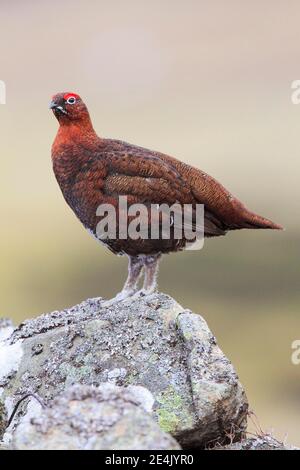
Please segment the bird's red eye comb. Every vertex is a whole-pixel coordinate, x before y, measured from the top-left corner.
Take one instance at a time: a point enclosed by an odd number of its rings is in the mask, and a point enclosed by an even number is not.
[[[69,100],[67,99],[72,98],[79,99],[79,95],[74,93],[68,93],[64,95],[64,100]]]

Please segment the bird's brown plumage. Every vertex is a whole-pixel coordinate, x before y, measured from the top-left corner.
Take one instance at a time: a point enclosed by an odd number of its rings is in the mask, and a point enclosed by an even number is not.
[[[60,125],[52,150],[53,169],[66,201],[87,229],[96,235],[96,227],[99,220],[96,213],[99,204],[110,203],[117,207],[119,195],[127,196],[129,203],[159,204],[164,203],[172,204],[176,202],[183,204],[205,204],[205,237],[225,235],[228,231],[245,228],[264,229],[282,229],[279,225],[250,211],[218,182],[204,172],[167,155],[117,140],[99,138],[95,133],[86,107],[78,95],[74,95],[76,103],[68,104],[66,97],[74,96],[71,94],[61,93],[53,97],[52,107]],[[167,240],[129,240],[106,240],[108,247],[115,253],[132,255],[161,253],[181,250],[185,245],[185,240],[178,241],[171,238]]]

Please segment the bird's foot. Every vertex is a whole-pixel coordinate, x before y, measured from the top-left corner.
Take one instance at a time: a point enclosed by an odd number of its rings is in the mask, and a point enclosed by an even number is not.
[[[143,298],[155,292],[157,290],[155,289],[145,289],[143,288],[137,291],[129,290],[124,290],[119,293],[113,298],[102,302],[101,305],[103,307],[109,307],[118,303],[123,302],[129,300],[131,301]]]
[[[135,295],[136,291],[134,290],[125,289],[120,292],[113,298],[105,301],[101,303],[101,306],[104,307],[109,307],[125,300]]]
[[[143,288],[139,290],[130,297],[131,300],[134,300],[142,298],[154,293],[156,290],[155,288],[147,289]]]

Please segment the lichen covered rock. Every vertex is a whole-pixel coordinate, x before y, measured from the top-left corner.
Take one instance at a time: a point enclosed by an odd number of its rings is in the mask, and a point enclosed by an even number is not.
[[[242,441],[238,442],[222,447],[216,447],[215,451],[216,450],[247,450],[245,451],[252,450],[269,450],[299,450],[298,448],[285,444],[279,441],[273,437],[267,434],[263,435],[258,435],[254,437],[243,439]]]
[[[7,415],[5,407],[3,403],[0,398],[0,441],[4,433],[7,426]]]
[[[242,436],[246,426],[247,400],[232,365],[217,346],[216,341],[203,318],[184,309],[168,296],[161,294],[154,294],[143,298],[121,302],[110,307],[103,307],[101,299],[89,300],[71,309],[44,315],[21,324],[2,345],[2,351],[8,348],[11,355],[16,354],[16,359],[2,377],[2,398],[9,414],[14,403],[26,392],[36,392],[48,405],[59,394],[74,384],[97,386],[105,382],[121,386],[141,385],[151,392],[155,400],[152,415],[163,430],[170,433],[185,447],[203,446],[212,441],[221,441],[234,432],[237,439]],[[20,407],[26,414],[26,405]],[[1,346],[0,342],[0,365],[1,361]],[[20,418],[16,416],[15,425]]]
[[[181,449],[173,437],[165,433],[151,417],[148,412],[149,402],[154,403],[151,393],[141,387],[120,387],[110,384],[103,384],[99,387],[77,385],[73,386],[52,401],[50,407],[43,410],[35,417],[20,423],[14,432],[12,447],[17,450],[60,450],[64,449],[73,450],[124,450],[128,449],[139,450],[148,450]]]

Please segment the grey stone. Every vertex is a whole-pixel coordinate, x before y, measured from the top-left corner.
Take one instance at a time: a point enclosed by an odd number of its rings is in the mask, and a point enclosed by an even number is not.
[[[239,442],[233,443],[224,447],[220,446],[216,447],[215,450],[300,450],[295,447],[287,445],[277,440],[271,436],[267,434],[263,435],[245,439]]]
[[[161,430],[159,426],[143,408],[146,395],[148,402],[150,393],[141,387],[119,387],[108,383],[96,387],[81,385],[74,385],[52,401],[50,407],[42,410],[29,420],[21,421],[14,431],[13,437],[12,448],[16,450],[60,450],[64,449],[71,450],[99,450],[103,449],[112,450],[148,450],[181,449],[173,437]]]
[[[1,342],[3,343],[5,339],[9,337],[12,333],[14,329],[14,327],[10,319],[5,318],[1,318],[0,321],[0,349],[1,347]],[[2,438],[4,433],[7,426],[7,415],[6,408],[3,401],[1,399],[1,387],[0,389],[0,439]],[[2,361],[4,364],[4,354],[3,357],[3,361]],[[1,361],[0,363],[0,371],[1,369]],[[1,356],[1,349],[0,351],[0,358]],[[3,363],[3,367],[4,369],[4,365]],[[0,374],[1,376],[1,371]]]
[[[2,438],[6,429],[7,425],[7,415],[5,407],[3,402],[0,399],[0,439]]]
[[[153,417],[164,431],[171,433],[183,447],[203,447],[213,440],[223,441],[229,433],[239,439],[243,436],[246,426],[247,400],[232,365],[219,348],[203,317],[184,309],[168,296],[158,293],[142,298],[121,302],[110,307],[103,307],[101,299],[88,300],[77,306],[60,312],[54,312],[23,323],[7,338],[0,342],[0,387],[2,384],[2,400],[9,416],[14,405],[23,394],[30,392],[36,393],[48,404],[59,394],[75,383],[96,386],[106,382],[121,386],[140,385],[147,388],[154,396]],[[22,404],[14,420],[15,426],[24,414],[28,413],[26,405]],[[4,357],[8,362],[2,371],[1,361]]]

